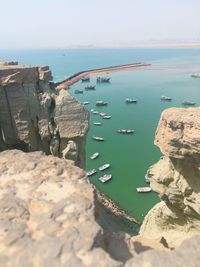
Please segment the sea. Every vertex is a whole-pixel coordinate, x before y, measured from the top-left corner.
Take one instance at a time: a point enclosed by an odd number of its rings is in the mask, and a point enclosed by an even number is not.
[[[149,185],[145,181],[144,177],[149,167],[153,164],[157,162],[162,155],[158,147],[154,146],[154,139],[156,130],[161,113],[164,109],[172,107],[182,107],[182,101],[194,101],[198,107],[200,104],[200,79],[193,79],[190,74],[200,73],[200,48],[130,48],[110,49],[91,49],[17,50],[0,50],[0,60],[8,60],[17,61],[21,64],[30,65],[49,65],[53,73],[54,81],[60,81],[79,71],[96,68],[139,62],[144,62],[152,64],[150,68],[133,71],[116,72],[105,76],[111,78],[110,83],[96,84],[96,77],[92,77],[89,84],[97,86],[95,91],[85,91],[85,83],[79,82],[70,87],[70,93],[80,102],[88,101],[90,103],[85,107],[90,113],[90,129],[87,137],[86,156],[87,160],[86,165],[86,170],[97,168],[107,162],[111,165],[109,169],[103,172],[99,171],[89,179],[100,191],[104,193],[116,203],[119,207],[141,222],[147,213],[159,200],[158,196],[154,192],[146,193],[138,193],[135,188]],[[112,116],[109,120],[102,119],[99,115],[95,115],[90,112],[91,109],[106,113]],[[129,128],[135,131],[133,135],[120,135],[116,131],[122,128]],[[112,179],[104,184],[97,179],[104,174],[112,174]],[[138,100],[138,104],[125,104],[125,98],[133,98]],[[108,102],[108,105],[103,107],[96,107],[95,102],[101,100]],[[91,139],[93,135],[105,138],[105,142],[98,142]],[[98,151],[101,155],[95,160],[91,160],[89,156]],[[161,101],[160,97],[164,95],[172,97],[172,101]],[[73,94],[76,89],[84,90],[84,94]],[[92,122],[101,122],[103,126],[95,126]]]

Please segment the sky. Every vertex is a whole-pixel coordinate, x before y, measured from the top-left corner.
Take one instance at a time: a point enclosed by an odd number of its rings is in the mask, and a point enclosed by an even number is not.
[[[200,42],[200,0],[0,0],[0,48],[58,48],[88,46],[126,46],[138,44],[189,42]]]

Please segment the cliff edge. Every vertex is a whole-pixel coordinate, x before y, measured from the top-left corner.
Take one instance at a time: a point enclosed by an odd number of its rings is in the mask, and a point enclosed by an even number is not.
[[[48,66],[36,67],[20,66],[15,62],[0,62],[0,151],[17,148],[26,152],[36,151],[40,150],[45,152],[47,155],[51,154],[56,156],[74,160],[77,166],[85,167],[85,144],[86,136],[89,126],[89,114],[80,103],[76,100],[66,91],[62,90],[58,92],[54,88],[51,82],[52,76]]]
[[[156,132],[155,143],[164,155],[159,162],[154,165],[150,168],[150,183],[153,190],[158,194],[162,201],[155,206],[146,216],[140,231],[141,237],[147,237],[151,239],[159,239],[164,238],[170,247],[176,247],[185,239],[200,233],[200,108],[170,108],[163,112]]]

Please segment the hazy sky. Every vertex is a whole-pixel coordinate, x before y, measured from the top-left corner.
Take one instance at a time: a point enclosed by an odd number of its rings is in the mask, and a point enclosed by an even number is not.
[[[200,0],[0,0],[0,48],[41,48],[64,47],[81,45],[111,45],[159,42],[190,41],[200,41]]]

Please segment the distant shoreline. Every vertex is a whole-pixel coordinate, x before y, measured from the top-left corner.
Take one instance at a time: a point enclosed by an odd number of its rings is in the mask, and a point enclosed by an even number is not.
[[[89,76],[96,76],[102,74],[104,75],[107,74],[115,72],[124,71],[134,70],[146,67],[151,66],[151,64],[144,63],[138,62],[140,63],[126,64],[102,68],[87,70],[76,73],[75,74],[60,82],[54,83],[55,88],[58,90],[67,89],[73,84],[79,81],[83,78]]]

